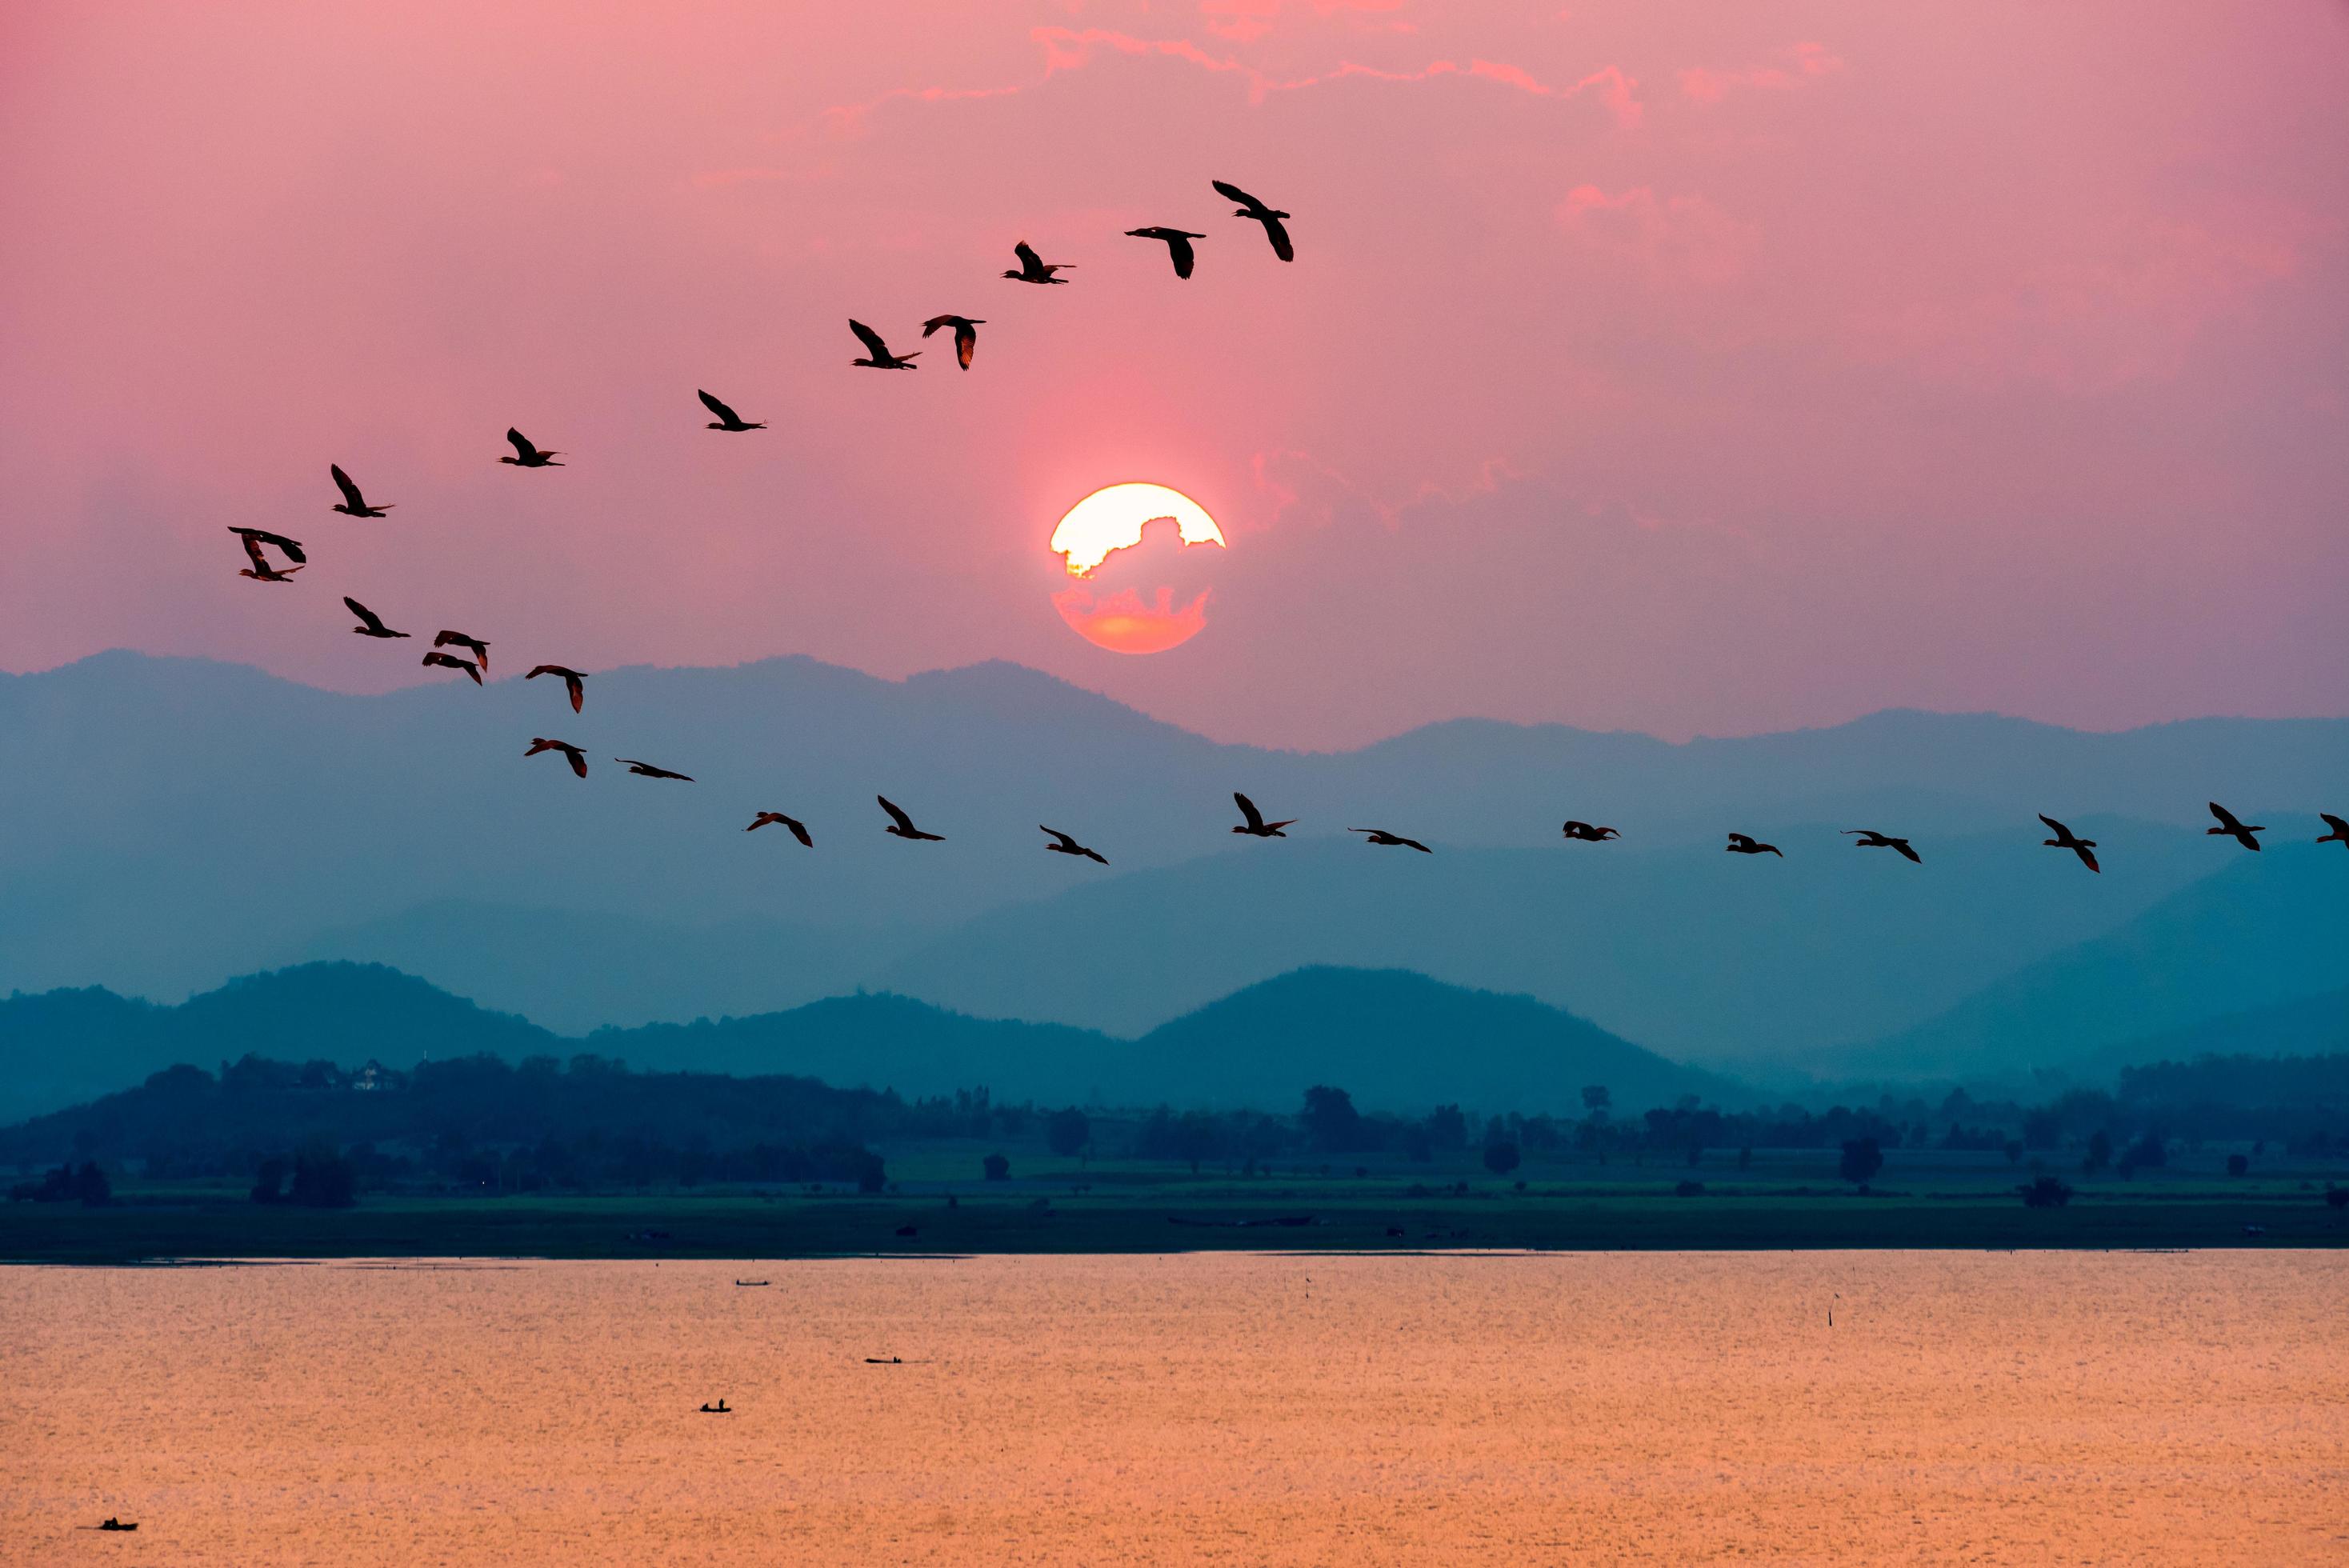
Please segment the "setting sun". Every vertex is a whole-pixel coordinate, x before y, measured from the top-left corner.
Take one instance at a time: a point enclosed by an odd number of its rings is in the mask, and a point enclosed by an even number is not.
[[[1164,580],[1196,545],[1226,546],[1216,521],[1198,503],[1170,487],[1131,481],[1107,487],[1084,497],[1061,518],[1050,538],[1050,548],[1063,558],[1066,573],[1081,583],[1053,594],[1053,604],[1071,628],[1101,647],[1127,654],[1151,654],[1181,645],[1203,628],[1210,590],[1201,585],[1178,605],[1176,586]],[[1125,563],[1112,559],[1130,551],[1134,558],[1131,570],[1152,580],[1112,584],[1099,581],[1104,573],[1126,573]],[[1172,522],[1174,540],[1172,553],[1148,545],[1164,533],[1151,525]]]

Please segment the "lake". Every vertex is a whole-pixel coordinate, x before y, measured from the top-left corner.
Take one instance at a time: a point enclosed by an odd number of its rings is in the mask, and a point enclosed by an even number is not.
[[[1119,1256],[708,1263],[346,1264],[134,1270],[0,1268],[0,1561],[38,1564],[710,1563],[1497,1563],[1800,1562],[2302,1563],[2349,1560],[2349,1253],[2221,1250],[2181,1254],[1901,1253]],[[111,1514],[140,1522],[136,1536],[76,1531]]]

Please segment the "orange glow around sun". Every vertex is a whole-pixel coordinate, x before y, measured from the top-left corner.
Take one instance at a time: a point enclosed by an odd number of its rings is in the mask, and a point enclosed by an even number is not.
[[[1185,642],[1204,628],[1211,589],[1184,590],[1181,606],[1170,575],[1191,575],[1196,565],[1194,546],[1214,545],[1218,555],[1226,544],[1215,521],[1195,501],[1165,486],[1130,482],[1093,491],[1063,515],[1050,543],[1077,583],[1053,594],[1052,603],[1070,626],[1092,643],[1110,651],[1137,655],[1159,653]]]

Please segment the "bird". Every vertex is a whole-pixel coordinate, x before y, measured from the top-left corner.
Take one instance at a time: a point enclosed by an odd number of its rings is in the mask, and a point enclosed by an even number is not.
[[[1188,279],[1192,274],[1195,263],[1195,253],[1191,242],[1206,236],[1201,234],[1162,226],[1151,226],[1125,232],[1128,236],[1164,242],[1167,245],[1174,270],[1178,279]]]
[[[767,428],[765,422],[744,422],[730,407],[707,391],[697,389],[697,397],[716,419],[705,427],[709,429],[737,433]]]
[[[970,366],[976,345],[976,325],[986,324],[983,318],[972,318],[948,314],[928,318],[924,324],[923,335],[926,339],[937,330],[952,329],[957,356],[960,368],[967,371]]]
[[[761,810],[756,814],[753,821],[743,830],[750,831],[772,824],[784,826],[804,847],[812,848],[812,841],[808,830],[802,821],[779,812]]]
[[[532,756],[549,751],[560,752],[566,758],[574,774],[581,779],[587,777],[588,768],[584,753],[580,748],[560,740],[534,737],[524,757]]]
[[[1347,830],[1365,834],[1368,844],[1381,846],[1403,847],[1432,854],[1427,845],[1415,840],[1395,834],[1381,829],[1361,828],[1350,828]]]
[[[1056,841],[1044,846],[1047,851],[1090,859],[1105,866],[1109,863],[1098,851],[1079,843],[1069,834],[1040,824],[1040,830],[1051,836]]]
[[[1276,254],[1284,263],[1293,261],[1294,253],[1290,238],[1281,221],[1291,216],[1288,212],[1268,207],[1256,197],[1226,181],[1218,180],[1211,181],[1215,190],[1226,198],[1240,204],[1234,215],[1248,219],[1261,223]]]
[[[2264,825],[2245,825],[2230,811],[2216,802],[2208,802],[2209,810],[2220,825],[2206,830],[2206,836],[2231,836],[2246,850],[2258,851],[2261,847],[2253,835],[2265,830]]]
[[[885,369],[918,369],[910,361],[919,356],[921,351],[912,351],[903,355],[893,354],[879,335],[864,325],[852,318],[849,324],[853,332],[866,347],[869,356],[852,360],[854,366]]]
[[[631,774],[654,779],[661,779],[689,782],[694,781],[690,776],[660,768],[639,760],[616,758],[615,760],[626,765]]]
[[[461,632],[443,629],[435,637],[433,645],[437,648],[455,646],[467,648],[471,651],[482,673],[486,676],[488,668],[488,643]]]
[[[409,637],[410,634],[389,629],[374,612],[352,597],[345,596],[343,600],[347,607],[362,624],[351,629],[354,634],[378,639],[402,639]]]
[[[1909,839],[1889,836],[1873,830],[1846,830],[1845,834],[1856,837],[1860,841],[1856,847],[1885,847],[1893,849],[1912,862],[1921,864],[1921,857],[1912,849]]]
[[[2319,812],[2320,816],[2333,830],[2318,839],[2315,842],[2340,841],[2349,848],[2349,820],[2329,812]]]
[[[1746,833],[1733,831],[1728,833],[1728,842],[1725,846],[1726,851],[1752,855],[1768,853],[1785,858],[1777,846],[1761,841]]]
[[[506,434],[506,440],[515,448],[515,456],[502,457],[497,460],[502,464],[529,468],[540,468],[547,466],[566,466],[552,460],[559,454],[555,451],[538,449],[516,428],[510,428]]]
[[[1021,263],[1020,269],[1005,271],[1002,276],[1008,279],[1040,284],[1060,284],[1069,282],[1055,275],[1061,270],[1074,270],[1071,263],[1045,263],[1028,242],[1023,240],[1015,244],[1015,253]]]
[[[1619,830],[1611,827],[1596,826],[1578,820],[1568,820],[1563,825],[1563,836],[1572,841],[1602,842],[1621,837]]]
[[[330,475],[344,498],[343,502],[330,508],[333,511],[355,518],[381,518],[387,515],[390,503],[372,505],[367,501],[357,486],[338,465],[330,464]]]
[[[2094,852],[2095,841],[2078,838],[2063,823],[2041,812],[2038,819],[2056,836],[2043,841],[2044,845],[2070,851],[2075,853],[2083,864],[2093,872],[2100,872],[2100,866]]]
[[[1233,833],[1262,838],[1287,837],[1281,830],[1295,823],[1295,819],[1267,822],[1252,800],[1247,795],[1236,791],[1233,797],[1245,820],[1230,829]]]
[[[876,796],[879,805],[894,820],[884,832],[909,841],[944,841],[943,836],[926,832],[917,829],[905,811],[885,797]]]
[[[301,566],[286,566],[284,571],[270,565],[267,556],[261,555],[261,539],[253,528],[230,528],[230,532],[241,532],[244,537],[244,557],[253,563],[236,574],[242,577],[252,577],[254,583],[294,583],[294,573],[301,570]]]
[[[422,665],[429,667],[445,667],[461,671],[470,677],[477,686],[482,684],[481,667],[471,662],[440,651],[436,650],[425,654],[420,662]]]
[[[246,542],[249,550],[255,542],[277,549],[291,562],[298,563],[307,562],[301,542],[267,531],[233,525],[227,530],[237,534]]]
[[[562,678],[568,692],[570,702],[575,714],[582,711],[584,697],[583,681],[587,677],[585,674],[564,666],[548,664],[537,665],[531,670],[524,678],[533,679],[543,676],[553,676]]]

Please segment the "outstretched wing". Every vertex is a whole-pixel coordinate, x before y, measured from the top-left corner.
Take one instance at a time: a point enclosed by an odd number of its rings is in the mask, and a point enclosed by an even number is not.
[[[262,551],[260,542],[249,532],[242,536],[242,543],[254,572],[265,573],[270,570]]]
[[[532,442],[514,428],[510,428],[506,434],[506,438],[514,448],[518,457],[525,460],[536,455],[536,450]]]
[[[352,597],[345,596],[343,601],[350,613],[361,622],[367,630],[379,633],[387,629],[383,623],[376,614]]]
[[[1179,279],[1188,279],[1192,274],[1195,263],[1195,252],[1189,236],[1177,232],[1170,235],[1166,240],[1174,271]]]
[[[2208,802],[2209,810],[2224,829],[2230,833],[2240,832],[2243,824],[2233,814],[2216,801]]]
[[[1069,834],[1061,830],[1040,825],[1040,830],[1058,841],[1061,848],[1071,853],[1083,853],[1083,848]]]
[[[360,490],[339,466],[330,464],[330,473],[335,483],[343,496],[347,505],[355,511],[368,510]]]
[[[1015,253],[1020,261],[1023,270],[1030,273],[1039,273],[1042,271],[1043,265],[1039,255],[1028,242],[1023,240],[1015,243]]]
[[[967,370],[970,367],[975,349],[976,338],[975,327],[967,321],[957,325],[955,335],[956,352],[960,368]]]
[[[1891,846],[1901,855],[1912,862],[1921,864],[1921,858],[1907,840],[1890,840]]]
[[[739,418],[731,407],[705,390],[697,389],[697,396],[706,407],[721,421],[730,424],[740,423]]]
[[[2349,834],[2349,820],[2336,815],[2326,812],[2319,812],[2320,817],[2335,834]]]
[[[573,746],[564,745],[557,748],[564,753],[571,767],[576,776],[584,779],[588,775],[588,765],[582,749]]]
[[[2084,845],[2075,846],[2075,851],[2083,863],[2093,872],[2100,872],[2101,869],[2094,851]]]
[[[285,536],[263,531],[249,531],[253,536],[278,549],[285,553],[289,561],[298,563],[305,562],[306,559],[300,542]]]
[[[1259,810],[1247,795],[1235,791],[1234,799],[1248,827],[1252,830],[1261,830],[1265,824]]]
[[[875,796],[879,805],[894,820],[898,827],[909,832],[917,830],[905,812],[885,797]]]
[[[869,356],[877,359],[885,359],[892,357],[884,340],[873,329],[852,318],[849,323],[852,330],[867,349]]]
[[[2068,839],[2072,836],[2064,824],[2041,812],[2037,818],[2053,832],[2060,839]]]
[[[1277,257],[1284,263],[1294,261],[1294,251],[1290,236],[1280,220],[1268,214],[1260,218]]]
[[[1213,180],[1210,183],[1217,192],[1230,201],[1256,211],[1265,210],[1265,204],[1252,195],[1234,185],[1220,180]]]
[[[812,848],[812,841],[809,830],[802,821],[787,817],[778,817],[781,821],[804,847]]]

